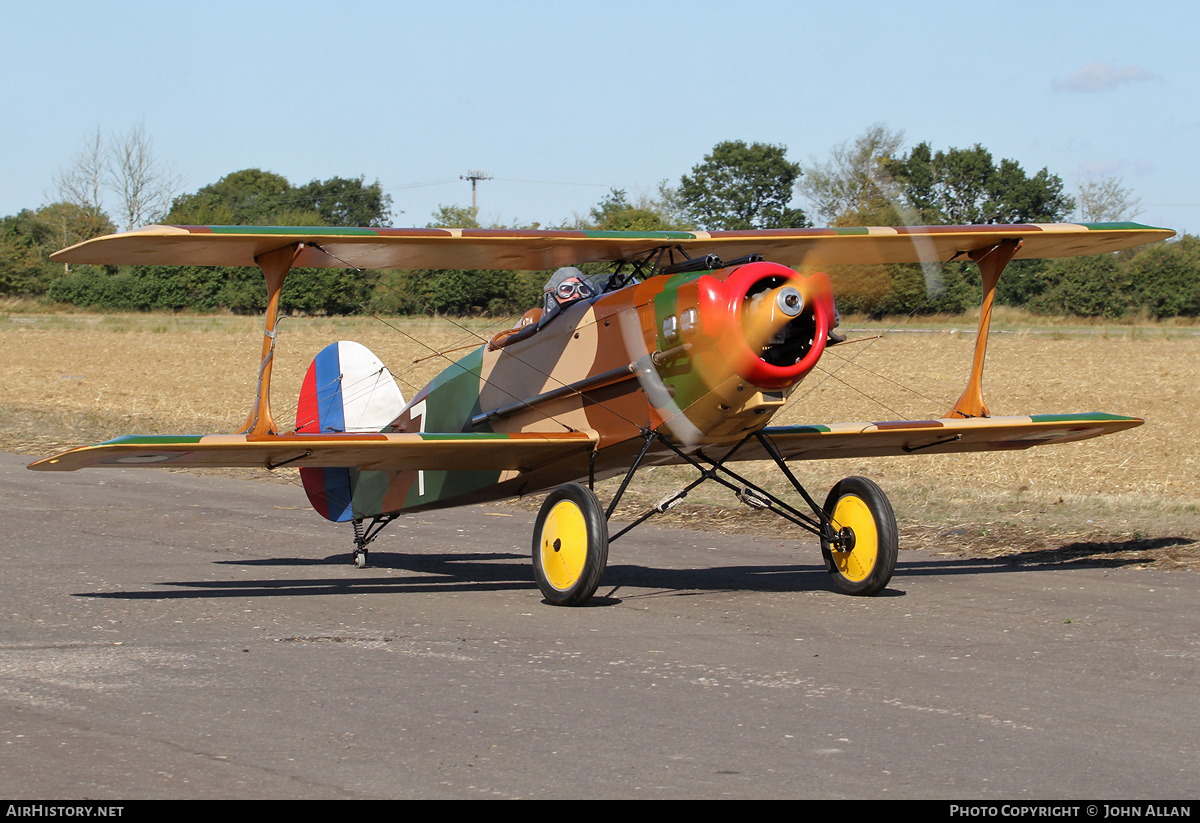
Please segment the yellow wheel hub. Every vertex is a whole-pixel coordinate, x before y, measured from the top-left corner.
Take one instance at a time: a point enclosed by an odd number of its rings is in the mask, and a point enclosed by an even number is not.
[[[588,542],[587,528],[583,513],[573,501],[563,500],[556,504],[545,519],[541,534],[541,564],[549,584],[558,591],[567,591],[578,582],[583,572],[587,556]]]
[[[859,582],[867,578],[873,570],[877,561],[879,543],[876,522],[866,502],[854,495],[847,495],[839,499],[832,515],[835,529],[849,528],[853,534],[853,545],[849,551],[842,552],[831,548],[831,554],[835,564],[840,573],[849,580]]]

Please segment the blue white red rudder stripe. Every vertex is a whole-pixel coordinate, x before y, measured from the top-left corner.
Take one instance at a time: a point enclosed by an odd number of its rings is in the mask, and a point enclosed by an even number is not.
[[[302,385],[297,411],[296,432],[304,433],[378,432],[392,422],[404,407],[405,401],[393,377],[380,360],[361,344],[349,341],[340,341],[322,349],[310,365]],[[307,496],[316,511],[331,521],[342,522],[353,519],[351,468],[301,468],[300,473]]]

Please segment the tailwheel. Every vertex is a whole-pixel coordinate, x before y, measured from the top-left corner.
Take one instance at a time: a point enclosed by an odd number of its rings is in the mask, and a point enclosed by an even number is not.
[[[863,477],[848,477],[838,482],[829,493],[823,509],[832,522],[835,538],[822,537],[822,553],[828,570],[836,586],[844,593],[865,596],[875,595],[886,587],[894,571],[898,553],[898,540],[895,516],[887,497],[876,483]]]
[[[549,494],[542,505],[535,525],[532,550],[534,570],[538,585],[545,599],[552,605],[577,606],[587,601],[598,587],[607,563],[608,537],[605,513],[597,497],[591,490],[573,482],[559,487]]]

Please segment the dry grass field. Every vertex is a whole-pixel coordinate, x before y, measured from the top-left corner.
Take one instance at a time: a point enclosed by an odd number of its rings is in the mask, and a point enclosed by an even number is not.
[[[797,473],[818,499],[840,477],[858,473],[875,479],[889,493],[901,524],[902,545],[958,554],[1006,556],[1031,562],[1094,562],[1200,568],[1200,453],[1191,421],[1200,405],[1200,328],[1180,325],[1105,326],[1030,324],[1026,318],[1001,316],[993,327],[983,388],[993,414],[1103,411],[1146,418],[1145,426],[1107,438],[1022,452],[833,461],[797,465]],[[251,406],[262,338],[260,319],[235,317],[0,313],[0,341],[9,355],[0,366],[0,450],[37,456],[126,433],[234,432]],[[962,391],[974,346],[973,320],[907,321],[874,340],[883,327],[847,320],[857,342],[830,350],[776,422],[789,423],[938,417]],[[305,368],[320,347],[339,339],[357,339],[388,363],[408,398],[463,350],[440,357],[437,352],[473,345],[504,322],[350,318],[300,318],[281,323],[272,401],[277,421],[289,419]],[[667,517],[702,528],[777,533],[788,526],[770,516],[755,516],[715,487],[704,487]],[[681,469],[659,469],[645,477],[633,502],[659,499],[685,472]],[[745,473],[770,478],[766,468],[749,466]],[[294,474],[282,470],[273,479],[296,483]]]

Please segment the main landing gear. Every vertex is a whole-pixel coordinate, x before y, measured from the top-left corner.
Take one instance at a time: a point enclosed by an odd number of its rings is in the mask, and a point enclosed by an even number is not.
[[[848,477],[838,482],[820,507],[794,476],[769,437],[761,432],[748,436],[717,462],[700,453],[691,456],[655,432],[646,432],[643,446],[606,509],[591,489],[577,483],[564,484],[548,494],[538,514],[533,535],[532,556],[536,581],[546,602],[558,606],[580,606],[589,600],[598,588],[606,568],[609,544],[654,515],[672,508],[702,483],[711,480],[732,490],[740,500],[755,509],[766,509],[820,538],[823,560],[836,588],[849,595],[872,596],[886,588],[896,566],[898,550],[897,528],[894,513],[883,491],[873,482],[863,477]],[[700,476],[610,537],[607,525],[632,479],[655,443],[668,449],[696,469]],[[738,450],[754,439],[809,506],[809,513],[797,509],[770,492],[733,472],[725,465]],[[396,515],[374,517],[369,524],[355,519],[354,564],[361,569],[367,566],[367,547]]]
[[[887,585],[897,562],[898,546],[897,527],[893,511],[881,488],[871,480],[861,477],[848,477],[838,482],[829,493],[822,510],[833,531],[832,535],[822,535],[821,546],[826,567],[837,587],[848,595],[875,595]]]
[[[536,521],[533,542],[533,563],[536,580],[545,599],[553,605],[570,606],[580,605],[590,598],[597,588],[606,567],[609,541],[606,515],[596,495],[589,488],[571,483],[556,488],[544,501]]]
[[[767,509],[820,538],[826,567],[836,588],[849,595],[872,596],[885,589],[896,567],[898,551],[897,525],[891,505],[877,483],[862,477],[849,477],[837,482],[821,507],[798,482],[769,437],[759,432],[750,436],[718,461],[687,454],[654,432],[648,432],[640,452],[606,511],[590,489],[574,482],[559,487],[548,496],[542,506],[535,525],[532,550],[535,575],[543,597],[550,605],[577,606],[586,602],[598,588],[607,563],[608,544],[657,513],[666,511],[708,479],[733,490],[739,499],[754,508]],[[698,470],[699,478],[662,501],[610,538],[607,524],[633,476],[656,440]],[[806,514],[727,468],[723,465],[740,447],[755,438],[798,493],[804,498],[812,513]]]

